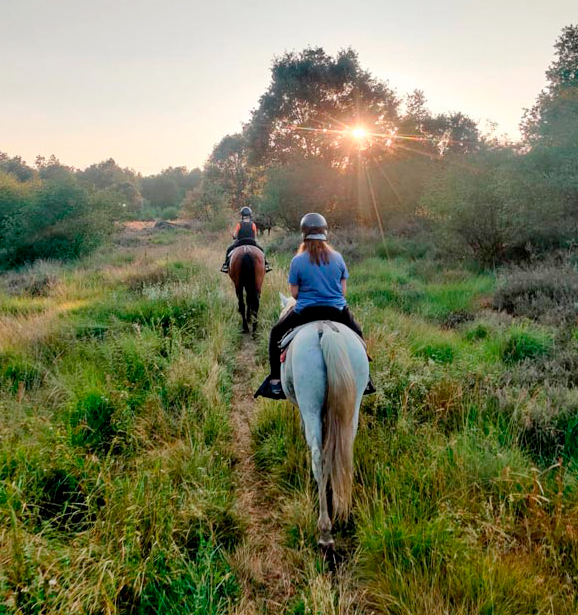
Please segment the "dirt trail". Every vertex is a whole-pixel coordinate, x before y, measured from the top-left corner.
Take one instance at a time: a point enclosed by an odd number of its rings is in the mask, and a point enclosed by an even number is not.
[[[255,357],[256,351],[255,341],[244,335],[236,358],[236,367],[234,373],[234,397],[231,410],[231,422],[233,430],[233,449],[238,460],[236,468],[236,495],[239,511],[248,522],[246,542],[232,556],[232,562],[243,583],[243,596],[235,611],[239,615],[259,613],[284,612],[284,607],[293,594],[293,581],[289,564],[282,546],[283,537],[276,515],[278,511],[268,491],[267,483],[260,477],[253,460],[251,436],[251,423],[256,407],[250,382],[256,369]]]

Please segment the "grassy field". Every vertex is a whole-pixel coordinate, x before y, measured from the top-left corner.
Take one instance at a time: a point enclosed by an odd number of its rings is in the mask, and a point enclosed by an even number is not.
[[[261,314],[261,331],[253,347],[257,365],[239,375],[241,339],[233,292],[219,268],[225,240],[187,233],[159,234],[132,231],[114,245],[75,265],[42,264],[0,277],[0,613],[353,613],[575,613],[578,606],[578,398],[576,394],[578,333],[574,322],[557,323],[515,318],[491,308],[499,281],[494,275],[443,266],[424,251],[390,245],[387,254],[370,244],[351,258],[350,303],[368,338],[377,393],[364,401],[356,451],[356,474],[353,513],[348,523],[337,526],[339,566],[332,571],[317,551],[315,489],[297,414],[289,404],[261,400],[253,405],[250,452],[279,546],[268,574],[260,574],[257,527],[238,500],[240,453],[231,416],[239,386],[255,388],[266,372],[266,335],[279,310],[277,291],[284,290],[290,242],[277,241],[276,270],[266,278]],[[275,582],[275,566],[290,583]]]

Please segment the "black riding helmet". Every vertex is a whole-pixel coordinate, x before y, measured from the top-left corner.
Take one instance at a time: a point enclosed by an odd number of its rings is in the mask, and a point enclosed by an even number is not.
[[[327,240],[327,232],[328,226],[325,218],[322,214],[311,212],[313,213],[307,213],[302,219],[300,225],[303,235],[303,239],[312,239]]]
[[[250,207],[244,206],[240,211],[241,218],[242,217],[251,217],[252,219],[252,211]]]

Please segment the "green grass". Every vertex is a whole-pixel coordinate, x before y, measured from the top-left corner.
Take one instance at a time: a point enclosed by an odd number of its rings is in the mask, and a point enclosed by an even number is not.
[[[352,521],[336,528],[337,541],[354,552],[352,585],[364,592],[367,608],[389,613],[574,613],[578,605],[577,577],[578,539],[573,529],[578,518],[578,450],[573,444],[578,428],[578,404],[567,383],[578,348],[572,335],[561,336],[555,329],[497,314],[489,309],[495,286],[495,276],[451,268],[396,247],[395,258],[358,260],[350,269],[348,300],[367,337],[378,394],[364,400],[355,451],[356,475]],[[315,542],[316,494],[298,425],[288,407],[281,410],[264,402],[254,428],[255,459],[278,490],[291,518],[287,521],[287,543],[293,549],[306,548]],[[264,297],[263,313],[268,326],[280,310],[273,292]],[[259,360],[266,362],[266,335],[259,345]]]
[[[230,613],[269,588],[251,557],[251,521],[235,500],[235,467],[229,419],[239,322],[232,291],[217,270],[223,254],[192,234],[169,233],[136,241],[132,247],[98,252],[81,262],[53,271],[47,267],[11,275],[0,291],[0,613]],[[377,394],[364,399],[355,450],[355,484],[352,517],[334,529],[342,562],[333,574],[316,547],[318,503],[298,414],[288,403],[258,401],[252,428],[253,457],[267,501],[282,530],[279,546],[291,569],[292,595],[277,611],[291,613],[381,612],[405,614],[574,613],[578,607],[578,405],[575,375],[578,353],[577,330],[515,318],[490,310],[495,276],[445,266],[423,246],[390,241],[388,257],[358,255],[350,267],[349,302],[368,339]],[[279,312],[278,290],[285,291],[289,254],[280,250],[264,287],[256,354],[259,367],[250,384],[255,387],[266,371],[267,335]],[[44,285],[44,269],[54,277]]]
[[[24,325],[40,303],[67,306],[46,315],[51,324],[31,337],[23,325],[20,342],[11,337],[0,354],[0,553],[0,611],[24,613],[49,612],[226,613],[239,596],[239,584],[227,560],[227,553],[243,536],[245,524],[234,509],[227,405],[231,395],[231,357],[238,337],[232,307],[224,295],[213,292],[219,276],[200,259],[190,262],[189,248],[184,242],[171,259],[154,260],[137,247],[133,255],[112,255],[109,261],[98,255],[62,274],[59,286],[43,298],[3,297],[4,312]]]

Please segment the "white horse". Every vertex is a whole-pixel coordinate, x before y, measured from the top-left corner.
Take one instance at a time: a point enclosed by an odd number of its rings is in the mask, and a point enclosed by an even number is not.
[[[346,519],[351,503],[353,471],[353,446],[358,426],[360,403],[369,378],[369,368],[366,350],[360,338],[350,329],[343,324],[325,321],[314,321],[300,328],[291,343],[281,369],[282,387],[288,399],[299,408],[306,439],[311,452],[313,473],[318,486],[320,507],[318,523],[320,546],[330,548],[334,545],[331,533],[332,521],[328,511],[327,490],[331,486],[333,497],[333,518]],[[282,315],[296,302],[281,295]]]

